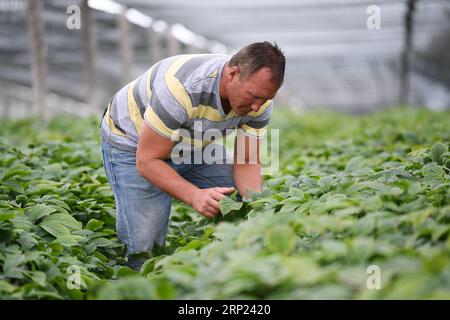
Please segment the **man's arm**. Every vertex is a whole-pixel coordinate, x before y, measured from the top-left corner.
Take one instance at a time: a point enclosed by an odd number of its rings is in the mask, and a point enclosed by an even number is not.
[[[139,173],[156,187],[174,197],[184,202],[206,217],[211,218],[218,212],[220,199],[227,193],[230,193],[235,189],[231,188],[215,188],[201,189],[190,183],[184,179],[172,168],[164,161],[170,154],[175,142],[162,136],[157,133],[147,125],[144,125],[141,132],[137,148],[136,159],[136,166]]]
[[[260,141],[257,139],[244,134],[238,130],[235,140],[234,153],[233,174],[234,180],[240,194],[244,197],[251,198],[248,191],[257,192],[262,192],[263,185],[262,170],[260,162],[259,153]]]

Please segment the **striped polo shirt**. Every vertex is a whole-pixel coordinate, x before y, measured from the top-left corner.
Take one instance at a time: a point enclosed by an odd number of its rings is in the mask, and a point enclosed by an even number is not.
[[[231,56],[212,54],[190,54],[173,56],[160,61],[155,64],[139,77],[125,86],[114,95],[109,104],[102,121],[101,130],[102,138],[111,145],[118,148],[131,151],[136,151],[139,135],[144,125],[148,125],[161,136],[199,148],[203,148],[216,139],[210,134],[206,134],[207,130],[220,133],[224,136],[232,132],[236,128],[242,128],[245,133],[259,139],[263,136],[273,108],[272,100],[268,100],[257,112],[251,112],[244,116],[238,116],[231,110],[227,115],[223,110],[220,97],[219,86],[223,68]]]

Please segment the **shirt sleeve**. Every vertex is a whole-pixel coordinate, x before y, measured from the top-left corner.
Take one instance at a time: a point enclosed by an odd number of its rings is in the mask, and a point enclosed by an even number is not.
[[[157,133],[166,138],[176,140],[177,138],[177,130],[185,123],[188,118],[185,105],[184,107],[174,96],[167,84],[164,78],[159,79],[155,79],[149,103],[144,114],[144,119],[147,125],[157,132]]]

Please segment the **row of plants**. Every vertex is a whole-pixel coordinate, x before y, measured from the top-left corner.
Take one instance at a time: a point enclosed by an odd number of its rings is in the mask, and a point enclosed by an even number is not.
[[[155,247],[152,253],[141,253],[147,259],[139,273],[125,267],[124,248],[116,238],[114,201],[102,167],[97,119],[79,120],[58,118],[49,123],[41,123],[35,119],[9,122],[0,129],[0,198],[0,297],[18,299],[256,299],[367,299],[450,298],[450,278],[449,133],[450,113],[411,108],[394,108],[368,115],[356,116],[319,111],[306,114],[295,114],[286,110],[276,110],[271,127],[280,129],[280,170],[265,178],[265,189],[247,202],[237,202],[234,194],[221,201],[221,214],[209,221],[184,204],[174,201],[165,247]]]

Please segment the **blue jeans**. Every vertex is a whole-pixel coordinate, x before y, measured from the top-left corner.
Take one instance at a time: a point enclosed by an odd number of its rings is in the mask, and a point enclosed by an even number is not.
[[[126,245],[128,255],[145,251],[151,252],[155,242],[164,246],[171,207],[172,197],[154,186],[137,171],[136,164],[136,153],[116,148],[102,140],[101,146],[105,171],[115,199],[116,209],[116,226],[118,239]],[[235,187],[231,164],[175,164],[169,159],[165,162],[176,171],[183,178],[200,188],[223,187]],[[130,261],[129,266],[137,270],[144,261]]]

